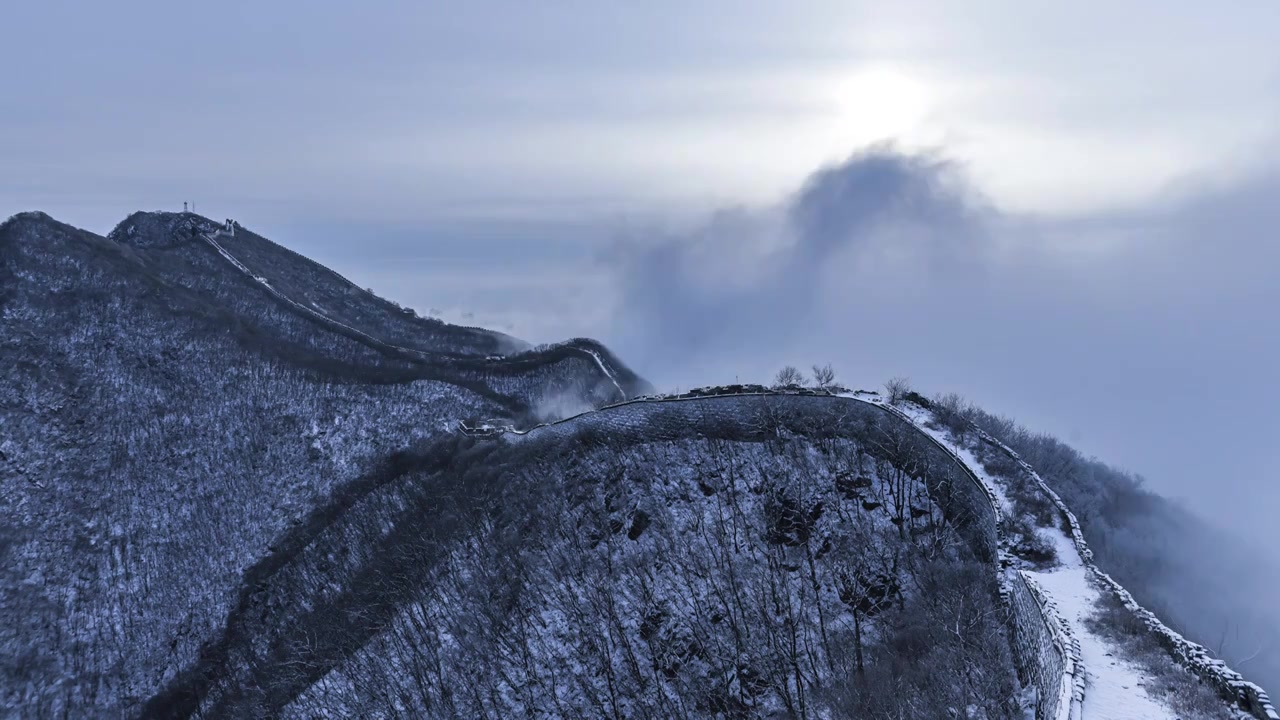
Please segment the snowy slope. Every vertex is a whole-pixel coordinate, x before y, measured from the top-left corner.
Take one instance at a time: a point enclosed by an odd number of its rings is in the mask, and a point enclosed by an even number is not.
[[[272,567],[291,550],[280,541],[331,520],[316,513],[365,486],[395,475],[398,459],[421,443],[449,437],[458,420],[469,417],[507,417],[551,394],[587,404],[609,402],[647,387],[602,345],[586,340],[490,357],[510,345],[494,334],[411,317],[302,257],[248,234],[196,237],[184,223],[214,227],[196,216],[136,213],[108,238],[67,226],[40,213],[26,213],[0,224],[0,517],[0,608],[0,717],[129,717],[184,669],[198,665],[233,614],[256,568]]]
[[[1042,718],[1172,718],[1166,674],[1156,670],[1156,686],[1091,619],[1101,601],[1124,606],[1174,657],[1258,718],[1278,719],[1263,693],[1152,617],[1096,566],[1070,511],[1029,466],[990,437],[958,427],[942,405],[890,404],[873,393],[737,385],[633,400],[647,385],[598,342],[580,339],[538,348],[513,347],[495,334],[418,319],[303,258],[241,229],[223,234],[194,216],[133,216],[108,240],[32,215],[0,225],[0,410],[0,510],[17,524],[1,546],[0,604],[15,611],[0,632],[0,713],[21,708],[21,716],[347,716],[915,717]],[[1055,511],[1025,530],[1029,492]],[[1035,559],[1037,532],[1057,563]]]
[[[1107,720],[1140,720],[1177,717],[1173,710],[1161,701],[1150,696],[1145,685],[1147,679],[1143,670],[1120,657],[1119,649],[1092,631],[1086,621],[1101,599],[1101,591],[1093,582],[1074,545],[1061,531],[1053,531],[1051,536],[1057,550],[1061,565],[1048,571],[1028,571],[1054,600],[1080,643],[1086,674],[1086,690],[1083,707],[1084,718]]]
[[[267,291],[272,297],[304,316],[388,354],[451,370],[449,374],[470,377],[516,372],[531,365],[549,365],[558,357],[583,357],[601,375],[590,395],[597,396],[587,406],[625,400],[649,389],[648,384],[623,367],[603,346],[589,339],[579,338],[539,348],[529,347],[526,343],[494,333],[514,352],[506,354],[492,354],[464,359],[455,352],[441,349],[453,346],[443,342],[438,346],[406,345],[367,332],[344,321],[306,297],[302,291],[284,289],[252,268],[226,245],[237,238],[238,225],[218,226],[188,218],[196,237],[206,243],[241,274]],[[391,313],[398,321],[403,313]],[[454,328],[455,331],[467,331],[471,328]],[[354,288],[347,280],[335,276]],[[260,244],[270,244],[264,238]],[[440,323],[428,323],[429,328]]]
[[[1179,717],[1164,700],[1152,696],[1147,687],[1145,672],[1133,663],[1122,658],[1121,649],[1113,642],[1094,631],[1086,621],[1095,611],[1102,599],[1102,591],[1081,554],[1077,542],[1057,526],[1042,529],[1054,546],[1059,564],[1048,569],[1023,569],[1053,601],[1081,650],[1084,670],[1084,696],[1081,716],[1090,720],[1154,720]],[[929,411],[914,405],[906,405],[902,414],[910,418],[920,430],[952,450],[991,491],[1006,513],[1013,511],[1004,478],[986,471],[969,447],[959,443],[944,429],[937,425]]]

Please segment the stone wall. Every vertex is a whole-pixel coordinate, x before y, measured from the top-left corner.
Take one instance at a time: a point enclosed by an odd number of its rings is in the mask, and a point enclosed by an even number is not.
[[[1009,583],[1013,596],[1011,603],[1013,612],[1018,616],[1013,624],[1015,652],[1021,654],[1023,666],[1030,669],[1030,679],[1038,692],[1036,704],[1038,718],[1079,718],[1084,696],[1085,673],[1079,641],[1073,635],[1068,624],[1051,599],[1032,578],[1019,570],[1014,580]]]
[[[1148,610],[1142,607],[1125,588],[1097,566],[1093,559],[1093,554],[1085,540],[1078,520],[1058,494],[1048,486],[1035,470],[1010,448],[975,426],[974,428],[985,441],[1007,453],[1055,505],[1070,528],[1072,540],[1091,575],[1146,627],[1180,665],[1217,689],[1222,696],[1257,720],[1280,720],[1280,715],[1264,690],[1259,686],[1246,680],[1222,661],[1213,657],[1206,648],[1187,639],[1167,626]]]
[[[991,515],[990,532],[999,547],[1001,593],[1011,618],[1011,645],[1023,683],[1036,689],[1036,720],[1075,720],[1081,717],[1086,675],[1079,643],[1067,622],[1047,595],[1030,576],[1021,571],[1014,571],[1015,561],[1008,551],[1003,533],[1001,504],[993,489],[976,476],[953,450],[921,431],[962,470],[972,485],[981,489],[984,506]],[[869,403],[913,425],[910,418],[894,406],[880,403]]]
[[[774,393],[751,393],[705,397],[639,400],[619,404],[544,426],[523,435],[508,435],[515,442],[536,442],[553,452],[569,443],[623,443],[678,440],[691,437],[765,441],[773,437],[799,433],[807,437],[858,437],[875,423],[889,423],[909,432],[931,468],[924,478],[931,494],[977,556],[995,566],[1001,597],[1009,614],[1012,650],[1022,682],[1036,688],[1036,717],[1041,720],[1068,720],[1082,698],[1084,676],[1078,647],[1061,616],[1031,579],[1016,569],[1005,550],[1001,530],[999,504],[994,495],[949,449],[918,430],[908,417],[878,402],[841,396]]]

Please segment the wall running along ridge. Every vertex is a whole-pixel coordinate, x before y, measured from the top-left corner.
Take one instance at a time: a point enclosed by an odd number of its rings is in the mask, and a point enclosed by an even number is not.
[[[636,400],[607,407],[521,433],[505,434],[512,442],[549,442],[552,448],[564,442],[625,442],[675,440],[691,436],[765,440],[793,433],[814,437],[858,438],[876,419],[899,425],[911,433],[931,470],[924,478],[927,489],[978,557],[994,565],[1000,594],[1010,618],[1012,650],[1023,685],[1035,687],[1037,720],[1070,720],[1078,717],[1084,679],[1079,647],[1053,604],[1031,578],[1014,569],[1014,559],[1007,553],[1001,529],[999,504],[993,492],[948,448],[920,430],[897,409],[877,401],[834,395],[799,395],[782,392]]]
[[[1008,551],[1003,529],[1001,503],[995,491],[979,478],[954,451],[922,430],[918,431],[949,455],[974,484],[982,488],[989,506],[1000,555],[999,585],[1002,598],[1013,618],[1011,643],[1024,685],[1036,687],[1036,719],[1078,720],[1082,715],[1086,676],[1080,645],[1071,628],[1052,600],[1032,577],[1016,567],[1018,561]],[[889,412],[915,427],[915,422],[905,413],[888,403],[860,400]]]
[[[1031,577],[1019,569],[1007,584],[1010,596],[1008,600],[1016,617],[1012,625],[1014,634],[1014,649],[1023,671],[1028,673],[1030,682],[1039,691],[1036,708],[1037,718],[1054,718],[1058,720],[1078,720],[1082,715],[1085,675],[1080,646],[1065,618],[1059,612],[1054,602]],[[1038,632],[1041,625],[1045,628],[1045,633]]]
[[[975,425],[972,427],[985,442],[1005,452],[1051,500],[1070,526],[1072,540],[1091,576],[1116,597],[1127,610],[1135,615],[1181,666],[1215,687],[1221,695],[1258,720],[1280,720],[1280,716],[1267,694],[1260,686],[1247,681],[1223,661],[1213,657],[1206,648],[1187,639],[1167,626],[1148,610],[1142,607],[1125,588],[1096,565],[1076,517],[1061,498],[1039,475],[1031,466],[1009,447]]]

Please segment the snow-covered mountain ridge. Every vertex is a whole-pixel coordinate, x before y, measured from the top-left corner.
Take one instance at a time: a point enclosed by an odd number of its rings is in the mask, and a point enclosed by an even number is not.
[[[0,500],[4,509],[1,645],[8,660],[0,668],[0,716],[128,716],[172,674],[192,661],[231,607],[244,571],[270,552],[271,543],[337,489],[384,467],[395,454],[417,442],[448,435],[459,418],[474,415],[519,418],[537,411],[547,395],[588,406],[618,398],[618,378],[642,392],[647,387],[598,344],[584,341],[546,348],[517,348],[496,334],[412,318],[323,268],[243,231],[232,246],[252,272],[327,309],[368,336],[348,335],[278,299],[189,230],[217,225],[194,215],[135,213],[108,238],[78,230],[39,213],[23,213],[0,226]],[[423,348],[417,355],[392,353],[367,337]],[[613,377],[602,373],[600,357],[612,367]]]
[[[0,630],[0,712],[22,717],[844,717],[1099,718],[1188,716],[1093,618],[1109,597],[1163,646],[1174,684],[1211,689],[1194,717],[1276,717],[1264,693],[1156,620],[1095,566],[1077,520],[1044,480],[995,438],[918,395],[888,398],[869,391],[738,385],[659,397],[602,344],[582,338],[536,349],[496,333],[420,319],[242,227],[187,214],[142,212],[104,238],[28,213],[0,225],[0,378],[1,599],[16,619]]]

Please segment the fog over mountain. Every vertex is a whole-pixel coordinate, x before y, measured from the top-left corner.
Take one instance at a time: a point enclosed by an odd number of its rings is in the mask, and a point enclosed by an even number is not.
[[[1055,432],[1084,451],[1145,478],[1149,488],[1180,501],[1182,507],[1248,544],[1247,557],[1263,564],[1240,600],[1280,627],[1280,616],[1269,599],[1280,587],[1280,558],[1271,532],[1280,501],[1272,439],[1280,429],[1270,409],[1280,398],[1269,361],[1280,349],[1276,334],[1265,331],[1280,297],[1273,269],[1280,253],[1269,232],[1280,218],[1270,198],[1280,185],[1272,174],[1183,192],[1147,209],[1067,222],[1002,215],[963,177],[963,170],[932,155],[912,155],[878,146],[816,173],[778,208],[724,210],[692,232],[645,245],[627,244],[608,260],[623,288],[612,328],[617,345],[663,385],[695,385],[719,374],[756,378],[785,363],[836,362],[844,376],[875,377],[898,367],[921,385],[962,392],[991,410],[1010,414],[1035,430]],[[1207,593],[1197,602],[1226,635],[1237,632],[1225,610],[1207,610],[1222,598],[1222,588],[1186,586],[1176,593]],[[1272,638],[1243,651],[1275,654]],[[1196,562],[1221,563],[1215,547]],[[1201,548],[1190,542],[1177,552],[1194,555]]]
[[[6,8],[0,79],[0,709],[0,718],[824,718],[1280,720],[1264,688],[1280,691],[1280,383],[1276,379],[1280,291],[1280,3],[1248,0],[1224,7],[1185,0],[1062,4],[846,0],[607,3],[173,3],[47,1]]]
[[[926,397],[898,377],[881,393],[840,386],[830,368],[780,373],[772,386],[737,382],[660,395],[606,346],[587,338],[534,346],[509,335],[422,317],[232,221],[219,224],[193,213],[132,213],[104,238],[30,211],[0,224],[5,368],[0,388],[6,568],[0,587],[12,620],[1,637],[3,710],[18,717],[504,717],[508,716],[735,717],[953,716],[957,706],[974,718],[1177,717],[1272,720],[1277,714],[1264,689],[1278,670],[1270,566],[1245,545],[1143,487],[1141,481],[950,393]],[[878,148],[814,176],[780,218],[717,218],[762,241],[793,232],[792,244],[726,247],[722,226],[677,245],[631,250],[621,304],[649,320],[633,338],[653,367],[702,368],[715,353],[744,352],[749,319],[781,326],[822,317],[837,259],[886,295],[958,273],[974,254],[984,215],[944,163]],[[719,287],[701,273],[738,249],[759,258],[728,271],[751,284]],[[854,323],[834,331],[872,343],[893,343],[901,328]],[[866,257],[881,263],[882,276],[857,271]],[[781,347],[797,335],[764,334]]]
[[[1134,210],[1068,220],[1001,214],[964,175],[964,169],[933,155],[917,156],[877,147],[817,173],[777,207],[727,209],[688,232],[653,241],[624,243],[606,262],[623,287],[615,321],[600,332],[631,352],[657,382],[673,385],[703,382],[718,372],[760,378],[782,363],[835,362],[847,377],[876,377],[901,371],[927,386],[955,389],[1080,444],[1084,449],[1145,476],[1162,492],[1191,500],[1200,512],[1269,550],[1268,522],[1280,505],[1270,439],[1280,428],[1268,409],[1277,397],[1269,362],[1280,342],[1267,328],[1280,296],[1273,269],[1280,252],[1270,235],[1280,217],[1271,198],[1280,183],[1269,171],[1210,186],[1207,181]],[[1183,438],[1178,451],[1169,452],[1169,437]]]
[[[527,277],[509,285],[550,311],[533,320],[527,308],[508,314],[503,288],[476,295],[470,308],[485,318],[559,336],[586,333],[606,338],[662,388],[689,387],[723,379],[764,380],[780,365],[833,362],[847,380],[908,374],[918,386],[955,391],[1145,479],[1146,485],[1249,546],[1241,562],[1266,562],[1250,579],[1247,604],[1280,627],[1269,599],[1280,586],[1280,559],[1270,530],[1280,503],[1272,438],[1280,428],[1269,409],[1279,398],[1269,370],[1278,340],[1267,329],[1277,298],[1274,192],[1280,187],[1268,149],[1248,172],[1225,178],[1189,178],[1150,201],[1122,210],[1067,216],[1004,212],[944,149],[923,153],[878,144],[816,172],[775,204],[733,205],[695,219],[614,221],[563,226],[554,256],[537,261],[546,282]],[[522,230],[509,227],[476,234],[518,252]],[[1219,635],[1238,633],[1225,612],[1211,609],[1202,622],[1219,626]],[[1271,640],[1241,652],[1276,652]],[[470,278],[467,264],[441,259]],[[1212,551],[1199,561],[1211,565],[1220,561]]]

